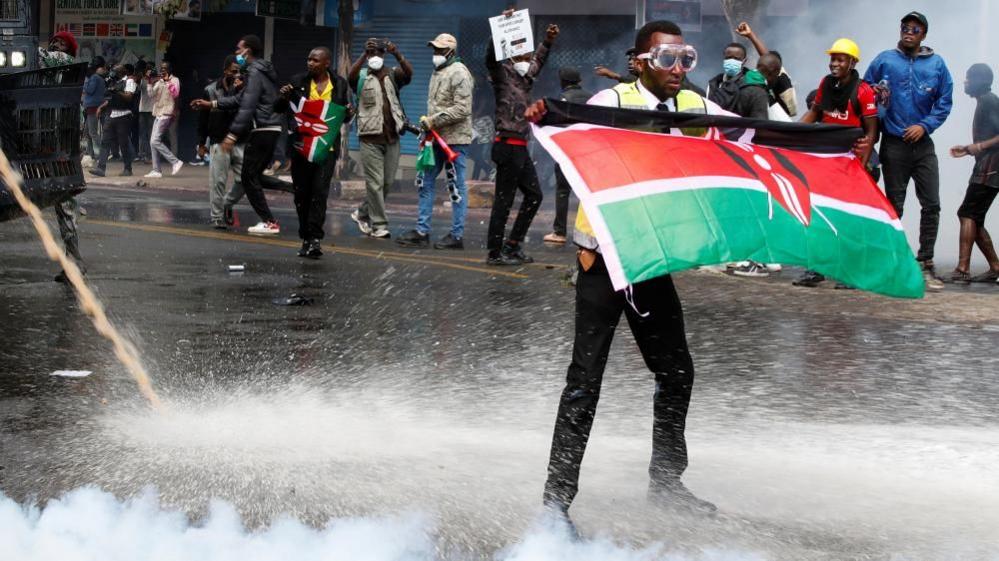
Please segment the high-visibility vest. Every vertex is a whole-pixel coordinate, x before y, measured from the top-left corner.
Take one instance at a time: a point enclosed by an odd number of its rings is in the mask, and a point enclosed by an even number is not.
[[[632,83],[621,83],[611,89],[617,93],[619,108],[648,110],[648,105],[646,99],[639,89],[637,81]],[[574,240],[578,245],[594,250],[598,244],[591,225],[581,206],[577,212],[574,229]],[[707,107],[704,98],[694,92],[687,90],[680,90],[675,99],[677,112],[688,113],[707,114]],[[680,128],[681,132],[687,136],[704,136],[707,131],[702,128]]]

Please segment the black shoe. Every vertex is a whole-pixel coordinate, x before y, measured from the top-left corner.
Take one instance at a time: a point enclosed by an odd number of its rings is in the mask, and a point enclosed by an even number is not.
[[[227,226],[234,226],[234,215],[232,206],[225,205],[223,211],[223,220]]]
[[[486,261],[487,265],[500,266],[518,266],[523,264],[523,261],[515,257],[504,252],[494,253],[491,252]]]
[[[214,229],[219,230],[227,230],[227,226],[222,219],[213,219],[212,221],[212,225]]]
[[[125,169],[118,175],[121,177],[130,177],[134,174],[133,173],[131,169]]]
[[[401,235],[396,241],[399,245],[410,247],[429,247],[429,234],[422,234],[414,229]]]
[[[522,245],[518,243],[517,245],[505,244],[504,245],[501,253],[518,260],[525,264],[534,262],[533,258],[525,254],[523,250]]]
[[[104,169],[98,168],[96,167],[90,170],[90,174],[96,176],[101,177],[105,177],[106,173]]]
[[[683,483],[678,480],[672,483],[663,485],[649,482],[648,501],[661,508],[672,510],[676,512],[706,516],[714,516],[718,509],[713,503],[699,498],[692,493]]]
[[[55,276],[53,280],[56,282],[64,284],[70,284],[68,277],[64,271],[60,271],[60,273]],[[79,264],[78,266],[82,275],[86,275],[86,268]]]
[[[568,506],[558,502],[553,502],[545,501],[544,506],[545,511],[544,515],[552,522],[556,525],[566,529],[569,535],[570,541],[580,541],[581,537],[576,527],[568,513]]]
[[[319,259],[323,254],[321,247],[321,243],[319,239],[315,239],[308,242],[308,246],[306,252],[305,257],[312,259]]]
[[[460,250],[464,249],[463,239],[459,238],[454,238],[451,234],[447,234],[437,242],[434,243],[434,249],[445,249]]]
[[[824,276],[813,271],[808,270],[801,276],[792,282],[792,285],[804,287],[815,287],[825,280]]]

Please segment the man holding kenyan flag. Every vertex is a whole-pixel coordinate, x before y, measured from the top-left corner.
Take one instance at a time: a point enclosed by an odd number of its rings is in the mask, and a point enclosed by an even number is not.
[[[748,259],[802,266],[863,289],[899,297],[922,297],[924,288],[922,274],[911,252],[896,213],[853,153],[867,154],[870,140],[860,128],[823,124],[786,123],[732,116],[701,96],[680,88],[686,73],[696,66],[697,53],[672,21],[652,21],[639,30],[635,43],[640,80],[597,93],[585,106],[552,100],[534,102],[525,113],[539,142],[558,163],[580,201],[574,241],[579,246],[574,348],[556,419],[543,501],[550,512],[571,526],[567,511],[577,492],[579,473],[599,397],[602,377],[617,324],[623,312],[646,364],[654,374],[652,453],[648,497],[654,504],[681,512],[712,516],[717,507],[693,494],[680,480],[687,466],[685,423],[694,377],[680,301],[670,274],[690,268]]]
[[[293,77],[290,83],[280,88],[281,97],[275,105],[277,111],[294,113],[296,125],[293,139],[295,149],[292,154],[292,178],[294,186],[294,202],[299,221],[299,236],[303,244],[297,255],[317,260],[322,254],[321,248],[330,183],[339,154],[338,136],[343,123],[350,120],[351,112],[348,106],[350,93],[346,79],[329,71],[332,53],[325,47],[316,47],[310,51],[307,60],[307,72]]]

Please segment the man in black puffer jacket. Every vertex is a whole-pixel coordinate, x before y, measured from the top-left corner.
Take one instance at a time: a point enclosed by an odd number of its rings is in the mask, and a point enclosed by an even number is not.
[[[280,229],[270,210],[263,192],[263,173],[273,156],[276,145],[280,138],[282,116],[275,112],[274,105],[278,98],[277,75],[271,62],[262,58],[263,45],[259,37],[247,34],[238,43],[235,51],[237,62],[247,69],[244,90],[237,96],[222,98],[215,102],[215,108],[228,109],[238,106],[238,111],[222,144],[222,149],[227,152],[231,151],[238,141],[245,139],[246,145],[241,174],[242,183],[247,199],[262,221],[247,230],[253,234],[277,235]]]

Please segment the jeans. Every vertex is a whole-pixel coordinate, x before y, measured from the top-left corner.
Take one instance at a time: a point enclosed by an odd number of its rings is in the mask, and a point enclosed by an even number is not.
[[[544,496],[546,502],[569,506],[577,493],[580,467],[594,418],[604,372],[615,331],[623,310],[646,365],[654,374],[652,449],[649,473],[653,485],[668,486],[677,482],[687,466],[687,448],[684,434],[686,417],[694,378],[693,364],[687,345],[681,305],[670,276],[662,276],[634,285],[632,289],[634,309],[623,292],[614,290],[602,258],[598,256],[595,263],[586,271],[580,263],[576,291],[575,336],[571,362],[556,419]],[[634,307],[649,315],[643,318]]]
[[[916,259],[922,262],[932,262],[934,255],[934,248],[938,233],[940,210],[938,161],[933,140],[928,136],[924,136],[920,141],[910,144],[897,137],[885,134],[881,142],[879,153],[883,170],[885,193],[900,218],[902,217],[907,190],[910,179],[914,179],[916,194],[921,206],[921,212],[919,232],[919,248]]]
[[[152,152],[152,169],[156,171],[160,171],[160,157],[164,158],[172,165],[176,164],[179,160],[168,148],[163,141],[163,137],[169,128],[173,119],[171,116],[161,116],[155,118],[152,131],[150,138],[150,145]]]
[[[555,201],[555,217],[553,223],[553,233],[563,236],[567,236],[567,221],[569,202],[571,187],[561,170],[556,164],[555,171],[556,182]]]
[[[138,117],[139,133],[138,159],[151,159],[150,140],[154,119],[151,112],[141,112]]]
[[[435,166],[431,173],[425,175],[423,185],[419,191],[418,218],[416,230],[422,234],[430,234],[434,199],[435,179],[443,169],[447,158],[443,151],[434,143]],[[458,156],[454,162],[457,190],[461,198],[460,202],[452,205],[452,219],[451,236],[456,239],[462,239],[467,209],[467,188],[465,182],[465,156],[468,145],[450,145],[451,149],[457,152]]]
[[[271,131],[260,130],[251,132],[245,149],[241,174],[241,180],[247,199],[262,222],[275,222],[263,192],[263,173],[270,163],[274,152],[275,146],[280,137],[280,131]]]
[[[87,141],[87,154],[92,158],[97,158],[101,143],[100,120],[97,113],[91,113],[87,112],[85,116],[85,134]]]
[[[131,114],[121,116],[107,119],[105,123],[99,159],[96,167],[103,172],[106,168],[108,158],[114,148],[118,147],[125,171],[131,171],[133,156],[130,134],[133,120]]]
[[[212,220],[222,220],[224,216],[224,207],[233,206],[243,197],[244,193],[241,181],[241,174],[245,148],[243,144],[236,144],[229,154],[221,149],[221,143],[213,143],[210,149],[210,164],[209,162],[211,216]],[[234,177],[232,186],[227,193],[226,189],[230,170]]]
[[[336,165],[338,153],[330,153],[322,163],[309,162],[297,149],[291,152],[292,167],[291,171],[295,188],[294,197],[295,206],[299,221],[299,237],[303,240],[321,240],[324,236],[324,228],[330,184]]]
[[[365,177],[366,197],[364,201],[358,209],[359,217],[363,220],[367,220],[374,229],[387,228],[388,224],[385,208],[385,199],[394,181],[400,158],[400,142],[389,144],[378,144],[362,141],[360,143],[360,154]]]
[[[511,145],[505,142],[494,142],[492,152],[492,158],[497,168],[494,199],[491,211],[487,237],[487,247],[491,255],[498,255],[503,244],[507,220],[517,191],[521,191],[523,195],[522,203],[509,237],[511,241],[522,242],[542,201],[542,193],[534,166],[526,146]]]

